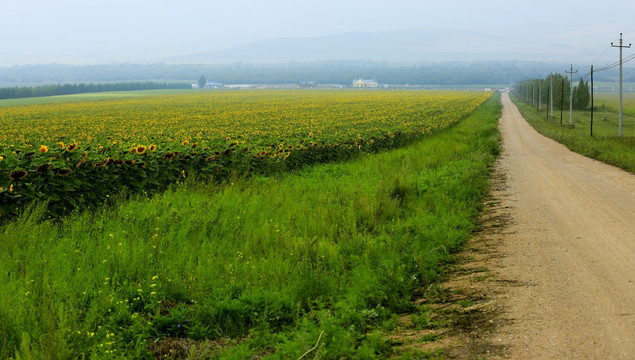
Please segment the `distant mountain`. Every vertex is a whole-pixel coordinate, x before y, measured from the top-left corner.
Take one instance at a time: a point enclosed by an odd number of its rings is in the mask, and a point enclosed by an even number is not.
[[[569,48],[565,45],[540,42],[523,42],[516,39],[510,40],[501,35],[496,36],[458,30],[402,30],[378,33],[366,32],[348,32],[330,36],[298,38],[280,38],[253,42],[227,49],[174,57],[164,60],[171,63],[227,63],[236,62],[259,63],[276,63],[293,61],[340,60],[362,60],[415,62],[430,61],[515,60],[529,60],[550,61],[570,58],[578,55],[576,49]]]

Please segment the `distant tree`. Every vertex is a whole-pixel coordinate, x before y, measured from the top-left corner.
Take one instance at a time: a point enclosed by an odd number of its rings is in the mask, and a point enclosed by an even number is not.
[[[198,80],[198,84],[201,89],[207,84],[207,81],[204,75],[201,75]]]
[[[573,98],[573,108],[580,110],[584,110],[589,107],[590,99],[589,87],[588,82],[585,82],[581,77],[578,86],[574,87]]]

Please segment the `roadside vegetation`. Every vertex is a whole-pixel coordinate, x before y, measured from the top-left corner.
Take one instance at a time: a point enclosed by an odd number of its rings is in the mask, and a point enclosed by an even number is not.
[[[154,197],[121,198],[91,211],[75,212],[59,220],[44,220],[46,203],[32,204],[18,218],[3,225],[0,230],[0,358],[30,359],[51,358],[112,358],[235,359],[258,358],[382,359],[391,356],[405,358],[439,357],[443,352],[395,354],[387,335],[397,327],[399,313],[416,311],[413,300],[438,280],[446,263],[453,261],[453,254],[469,239],[489,186],[489,173],[500,148],[497,123],[500,113],[500,98],[496,93],[460,122],[399,149],[362,154],[349,161],[314,165],[288,174],[258,175],[249,178],[229,177],[222,183],[198,181],[193,173]],[[423,310],[415,322],[421,327],[436,326]]]
[[[635,103],[632,96],[625,96],[623,116],[623,137],[618,137],[618,104],[614,97],[610,97],[606,95],[601,95],[594,100],[594,110],[593,137],[591,133],[590,110],[573,110],[572,125],[569,124],[569,112],[567,107],[563,112],[561,125],[560,110],[554,110],[554,118],[548,117],[547,108],[544,102],[540,113],[531,104],[531,97],[528,104],[517,96],[510,94],[511,98],[518,107],[523,116],[538,132],[563,144],[573,151],[584,155],[621,168],[635,174],[635,115]]]

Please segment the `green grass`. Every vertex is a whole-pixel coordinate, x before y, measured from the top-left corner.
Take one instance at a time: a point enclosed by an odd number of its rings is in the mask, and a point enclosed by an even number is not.
[[[619,113],[619,93],[595,93],[594,96],[594,105],[598,112],[603,117],[604,112],[608,112]],[[635,117],[635,93],[631,92],[624,92],[623,95],[623,114]]]
[[[560,123],[560,111],[554,110],[554,118],[547,118],[544,110],[539,113],[533,108],[511,94],[512,99],[519,109],[524,118],[539,132],[563,144],[573,151],[621,168],[635,174],[635,116],[623,115],[623,138],[618,137],[618,114],[607,109],[594,111],[593,137],[590,136],[590,111],[573,111],[573,126],[569,125],[569,110],[563,112],[562,126]]]
[[[165,90],[149,90],[127,91],[100,92],[92,93],[86,93],[67,95],[40,97],[12,99],[4,99],[0,100],[0,107],[27,105],[45,104],[54,103],[70,102],[92,100],[101,100],[122,98],[150,96],[178,94],[192,92],[192,90],[186,89],[169,89]]]
[[[469,239],[488,189],[489,173],[499,149],[497,122],[501,109],[497,94],[452,128],[398,150],[365,156],[343,163],[320,165],[289,175],[231,180],[224,184],[201,184],[192,179],[150,199],[122,200],[98,211],[75,213],[61,221],[41,221],[44,205],[33,206],[20,217],[0,229],[0,358],[148,358],[156,357],[246,359],[260,356],[275,359],[296,359],[315,346],[308,358],[339,359],[382,359],[393,352],[381,329],[393,327],[396,314],[414,309],[412,301],[417,292],[437,280],[455,252]]]

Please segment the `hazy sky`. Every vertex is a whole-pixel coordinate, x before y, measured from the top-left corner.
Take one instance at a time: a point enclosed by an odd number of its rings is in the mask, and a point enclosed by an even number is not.
[[[520,40],[587,48],[599,58],[606,55],[610,42],[618,40],[621,31],[626,41],[635,42],[635,0],[590,1],[528,0],[447,0],[423,1],[405,0],[325,0],[319,1],[297,0],[169,0],[0,0],[0,66],[34,63],[68,63],[155,62],[173,56],[213,51],[267,38],[318,36],[330,35],[351,31],[378,32],[407,29],[456,29],[503,36],[510,42]]]

